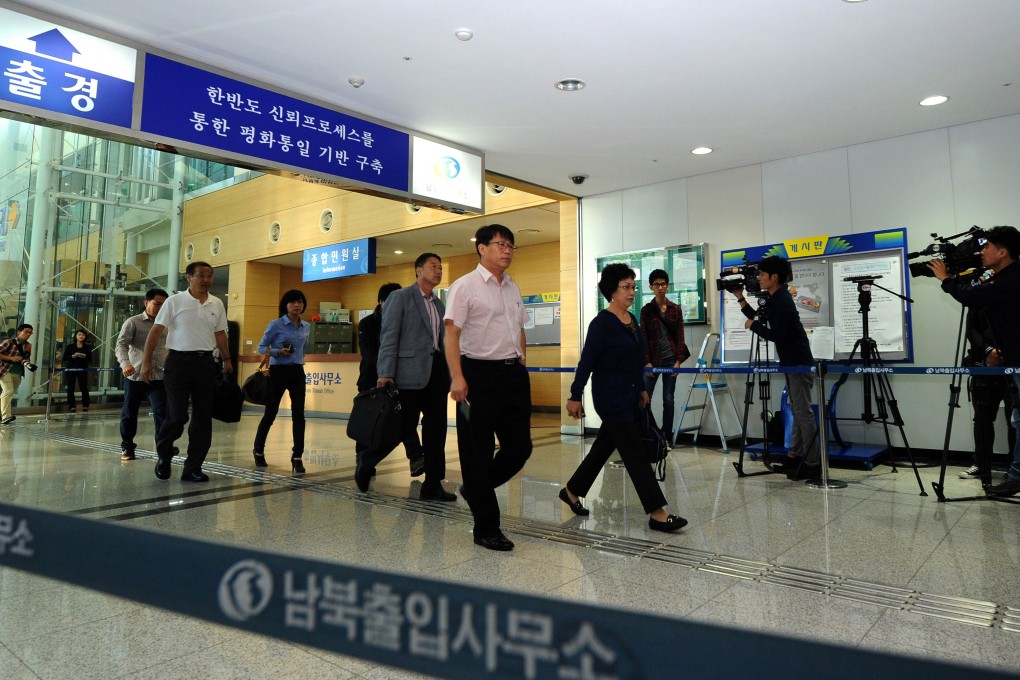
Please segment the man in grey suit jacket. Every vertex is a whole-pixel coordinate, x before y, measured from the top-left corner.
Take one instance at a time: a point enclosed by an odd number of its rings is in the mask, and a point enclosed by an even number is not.
[[[445,306],[432,293],[443,277],[441,258],[433,253],[422,253],[415,262],[416,283],[390,294],[382,311],[382,324],[377,365],[378,387],[393,382],[400,394],[403,416],[403,436],[405,440],[417,426],[419,413],[421,417],[425,477],[420,494],[420,499],[450,502],[456,500],[456,495],[445,490],[440,483],[445,475],[445,448],[447,432],[447,397],[450,387],[450,377],[443,350]],[[391,450],[367,450],[359,453],[355,475],[356,484],[362,492],[367,491],[376,466]]]

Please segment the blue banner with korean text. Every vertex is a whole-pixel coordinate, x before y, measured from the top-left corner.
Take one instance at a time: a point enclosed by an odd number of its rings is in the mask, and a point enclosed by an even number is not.
[[[141,118],[141,131],[271,162],[399,191],[408,191],[410,136],[406,133],[230,78],[148,53],[145,58],[145,74]]]
[[[306,282],[376,273],[376,243],[373,237],[304,250],[302,281]]]
[[[86,120],[129,128],[132,121],[136,53],[134,49],[105,40],[47,21],[0,8],[0,100]]]

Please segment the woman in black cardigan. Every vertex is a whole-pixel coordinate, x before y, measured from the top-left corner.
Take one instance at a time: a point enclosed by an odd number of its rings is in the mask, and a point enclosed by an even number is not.
[[[645,511],[649,516],[649,527],[656,531],[674,532],[686,525],[688,520],[665,511],[666,501],[649,463],[645,461],[641,436],[641,410],[648,405],[649,397],[644,385],[645,343],[637,321],[629,310],[635,298],[635,272],[624,264],[609,264],[603,269],[598,288],[609,301],[609,307],[597,315],[590,324],[567,404],[568,414],[575,418],[583,416],[582,395],[588,379],[592,375],[594,406],[602,421],[597,437],[590,450],[558,496],[575,514],[586,516],[590,513],[581,503],[613,451],[618,450]]]
[[[88,380],[89,375],[87,371],[91,363],[92,357],[92,346],[86,343],[87,335],[84,330],[78,330],[75,334],[75,341],[66,346],[63,357],[64,378],[66,385],[67,393],[68,409],[71,413],[76,411],[75,389],[76,385],[81,389],[83,412],[88,412],[90,404],[90,396]]]

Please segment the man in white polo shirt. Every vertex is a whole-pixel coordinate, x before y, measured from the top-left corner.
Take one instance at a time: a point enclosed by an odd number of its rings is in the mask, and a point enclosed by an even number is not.
[[[212,351],[219,348],[225,374],[233,371],[226,337],[227,321],[223,302],[208,293],[213,283],[213,269],[207,262],[192,262],[185,268],[189,288],[166,299],[147,338],[141,368],[142,379],[148,382],[154,378],[152,357],[161,335],[166,332],[166,347],[169,351],[164,368],[164,384],[167,400],[167,417],[156,438],[157,461],[154,475],[163,481],[170,477],[174,443],[181,435],[188,420],[188,402],[192,405],[191,423],[188,429],[189,443],[181,479],[190,482],[204,482],[210,479],[200,470],[211,444],[211,410],[216,381],[216,367]]]
[[[500,531],[500,512],[495,489],[508,481],[522,469],[532,452],[530,429],[531,403],[529,376],[525,367],[526,342],[524,328],[527,317],[519,288],[506,272],[515,250],[513,233],[506,226],[495,224],[481,227],[476,233],[476,246],[480,259],[476,269],[453,283],[449,292],[445,316],[445,351],[452,381],[451,396],[457,403],[458,447],[464,483],[461,491],[474,516],[474,542],[488,550],[511,551],[515,545]],[[500,450],[495,454],[495,438],[499,440]]]

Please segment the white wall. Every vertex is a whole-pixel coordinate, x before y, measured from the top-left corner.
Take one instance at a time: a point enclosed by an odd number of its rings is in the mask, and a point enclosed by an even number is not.
[[[709,283],[715,283],[720,250],[778,242],[795,236],[852,234],[906,226],[910,250],[919,250],[931,242],[931,234],[953,235],[976,224],[983,227],[1008,224],[1020,227],[1020,114],[640,187],[583,199],[581,207],[582,324],[585,328],[596,312],[596,258],[610,253],[671,245],[705,243]],[[916,365],[949,365],[953,360],[960,307],[930,277],[911,280],[913,343]],[[942,449],[949,398],[949,378],[920,376],[893,376],[891,384],[900,408],[911,448]],[[965,395],[954,417],[952,449],[972,450],[971,409]],[[688,328],[689,344],[695,355],[706,333],[718,330],[718,297],[710,296],[709,325]],[[859,417],[863,405],[859,385],[852,379],[840,397],[840,415]],[[885,441],[881,426],[845,424],[840,427],[845,438],[876,443]],[[729,378],[738,409],[742,409],[744,378]],[[679,410],[690,382],[689,376],[680,376],[676,398]],[[997,432],[996,451],[1005,452],[1005,432]],[[722,425],[728,433],[738,426],[730,415]],[[893,445],[903,443],[894,431]],[[662,408],[657,394],[653,408]],[[589,426],[597,426],[597,419],[589,418]]]

